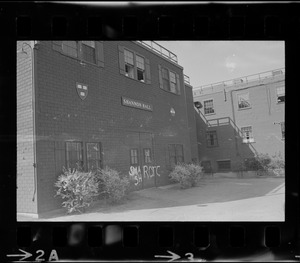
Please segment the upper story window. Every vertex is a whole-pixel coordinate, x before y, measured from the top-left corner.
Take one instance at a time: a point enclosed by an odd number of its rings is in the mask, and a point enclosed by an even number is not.
[[[126,72],[125,74],[127,77],[134,78],[134,66],[133,53],[127,50],[124,50],[124,54],[125,68],[125,72]]]
[[[172,71],[165,67],[162,67],[160,64],[159,66],[159,74],[160,88],[164,90],[168,91],[175,94],[180,94],[180,87],[179,74],[176,73]]]
[[[122,46],[119,46],[119,65],[120,73],[132,79],[134,79],[144,83],[150,84],[151,82],[150,65],[149,60],[141,55],[140,55],[133,51],[128,50]]]
[[[213,99],[208,99],[210,100],[206,100],[203,102],[204,106],[204,114],[214,114],[215,112],[213,104]]]
[[[66,54],[70,56],[75,57],[77,58],[78,56],[78,45],[77,41],[62,41],[62,51]]]
[[[97,65],[101,67],[104,67],[104,58],[103,45],[103,41],[52,41],[52,45],[53,49],[61,53],[62,54],[75,58],[81,61],[88,62],[88,63]]]
[[[95,41],[83,41],[81,43],[83,44],[81,45],[82,51],[82,56],[83,60],[94,64],[96,63],[96,54],[95,45]]]
[[[248,93],[239,94],[237,95],[238,99],[238,109],[241,109],[250,108],[251,106],[249,98],[249,93],[247,92]]]
[[[281,103],[285,102],[285,87],[280,87],[276,89],[277,97],[277,103]]]
[[[250,126],[246,126],[248,127],[241,127],[241,131],[243,140],[243,143],[249,143],[254,142],[253,134],[252,131],[252,127]]]
[[[136,59],[137,73],[137,80],[144,82],[145,80],[145,61],[143,57],[136,55]]]
[[[216,147],[218,146],[217,133],[216,131],[210,131],[206,132],[206,137],[207,147]]]

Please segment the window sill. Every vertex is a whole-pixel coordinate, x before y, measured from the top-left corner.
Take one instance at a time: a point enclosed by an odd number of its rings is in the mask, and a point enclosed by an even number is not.
[[[216,115],[216,112],[212,113],[208,113],[206,114],[204,113],[205,116]]]
[[[252,109],[252,107],[247,107],[245,108],[238,108],[238,111],[249,110],[247,109]]]
[[[170,91],[160,88],[162,90],[165,92],[175,95],[179,96],[182,94],[176,93],[174,93]]]
[[[133,80],[137,82],[142,83],[146,85],[147,85],[146,81],[141,81],[134,78],[132,78],[128,76],[127,76],[124,74],[125,77],[129,79]]]

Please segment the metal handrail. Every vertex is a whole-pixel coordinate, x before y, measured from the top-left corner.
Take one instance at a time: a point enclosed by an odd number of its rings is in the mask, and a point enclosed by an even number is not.
[[[254,81],[261,80],[273,77],[280,75],[284,75],[285,73],[285,68],[278,68],[280,69],[276,69],[269,71],[259,73],[233,79],[223,81],[197,87],[194,88],[193,91],[199,90],[200,88],[201,92],[203,89],[210,88],[213,90],[214,87],[221,87],[219,86],[225,87],[232,86],[234,85],[244,83],[242,84],[247,84]]]
[[[146,46],[155,52],[164,57],[168,59],[177,64],[178,64],[177,55],[172,52],[154,41],[136,41],[139,43]]]

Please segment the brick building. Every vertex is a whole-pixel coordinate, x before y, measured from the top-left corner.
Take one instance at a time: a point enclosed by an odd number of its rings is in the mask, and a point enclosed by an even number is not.
[[[194,102],[198,109],[196,112],[197,134],[199,160],[208,172],[218,172],[238,170],[240,165],[245,159],[254,157],[258,153],[267,153],[270,155],[280,154],[284,159],[284,134],[285,91],[285,68],[271,71],[249,76],[195,88],[193,91]]]
[[[189,162],[198,158],[192,89],[183,73],[183,68],[178,64],[176,55],[153,42],[127,41],[17,41],[17,48],[17,212],[35,215],[61,207],[59,198],[54,198],[55,192],[54,183],[64,167],[74,168],[77,162],[87,169],[108,166],[134,178],[137,190],[169,183],[168,175],[173,164],[180,161]]]

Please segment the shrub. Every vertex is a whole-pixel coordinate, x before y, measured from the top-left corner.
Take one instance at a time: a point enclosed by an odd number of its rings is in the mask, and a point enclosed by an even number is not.
[[[92,204],[95,198],[99,194],[98,189],[98,184],[97,179],[94,173],[90,172],[83,172],[77,169],[68,169],[63,168],[63,174],[60,175],[54,185],[59,188],[56,192],[56,196],[60,196],[61,198],[66,200],[62,202],[62,206],[66,208],[68,213],[71,213],[76,211],[83,212],[86,208]]]
[[[196,186],[200,181],[203,175],[203,170],[201,166],[196,164],[187,164],[183,163],[181,164],[177,164],[174,168],[174,169],[170,174],[169,176],[172,181],[179,182],[182,189],[183,188],[188,188]]]
[[[253,171],[267,171],[268,169],[268,165],[270,164],[271,160],[271,159],[268,154],[259,154],[252,158],[246,159],[244,165],[246,170]]]
[[[106,169],[98,169],[97,172],[97,176],[99,184],[99,191],[100,195],[112,203],[118,203],[122,200],[127,196],[130,190],[130,183],[128,178],[119,174],[119,172],[108,167],[104,168]]]

